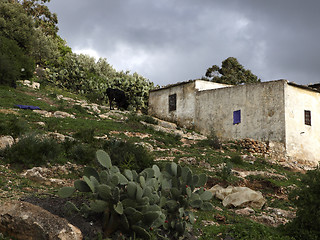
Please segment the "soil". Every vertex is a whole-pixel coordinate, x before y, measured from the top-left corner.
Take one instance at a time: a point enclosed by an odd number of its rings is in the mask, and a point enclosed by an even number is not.
[[[98,234],[102,232],[102,215],[100,214],[92,215],[85,219],[80,213],[73,214],[68,214],[66,209],[64,207],[67,201],[73,202],[77,207],[81,206],[83,202],[83,198],[77,197],[63,199],[54,195],[48,194],[42,194],[35,196],[31,195],[20,199],[22,201],[28,202],[35,205],[39,206],[53,214],[66,219],[70,223],[80,229],[83,235],[84,239],[97,239]]]

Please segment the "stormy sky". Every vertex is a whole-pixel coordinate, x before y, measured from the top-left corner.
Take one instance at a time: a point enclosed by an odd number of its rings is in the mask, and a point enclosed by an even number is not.
[[[52,0],[48,5],[51,11],[58,14],[60,36],[65,39],[74,52],[88,54],[92,56],[106,58],[113,67],[118,70],[137,72],[156,84],[163,85],[199,78],[205,74],[207,68],[213,65],[221,65],[222,61],[229,57],[236,57],[245,68],[249,69],[263,81],[284,79],[301,84],[306,84],[320,82],[320,1],[315,0],[170,0]]]

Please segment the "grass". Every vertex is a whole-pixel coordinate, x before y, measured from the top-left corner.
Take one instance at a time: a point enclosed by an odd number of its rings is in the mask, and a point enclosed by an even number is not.
[[[153,154],[155,158],[166,157],[173,157],[175,162],[184,157],[194,157],[197,162],[204,161],[210,165],[213,171],[197,165],[188,165],[194,173],[204,173],[222,183],[229,185],[241,185],[246,181],[251,184],[260,183],[269,184],[270,187],[258,189],[266,196],[268,206],[287,210],[291,209],[293,205],[289,200],[275,197],[277,188],[288,191],[291,186],[300,185],[300,173],[293,172],[278,165],[272,165],[262,157],[257,156],[253,164],[241,159],[240,155],[249,154],[245,150],[231,142],[220,145],[216,142],[214,135],[207,140],[186,146],[182,145],[180,136],[156,131],[141,124],[139,121],[152,122],[149,116],[132,114],[127,115],[127,120],[121,120],[126,114],[114,115],[112,120],[108,119],[101,119],[95,115],[89,114],[85,108],[71,104],[67,101],[57,99],[57,95],[61,95],[75,99],[85,100],[85,98],[48,85],[44,89],[34,90],[25,87],[11,88],[0,85],[0,109],[13,109],[15,104],[31,105],[38,106],[44,110],[51,111],[62,110],[76,115],[76,119],[68,118],[47,118],[28,110],[16,110],[17,115],[0,111],[0,135],[12,134],[16,137],[28,132],[39,133],[56,132],[76,138],[76,142],[62,143],[63,154],[58,159],[63,162],[69,161],[81,164],[93,164],[91,154],[98,148],[103,146],[106,141],[93,139],[93,136],[102,136],[107,135],[129,143],[146,142],[152,145],[155,150]],[[289,239],[282,236],[276,229],[253,222],[245,217],[238,216],[229,210],[223,207],[221,201],[213,199],[212,203],[223,211],[215,210],[211,212],[196,211],[197,221],[193,229],[198,229],[199,239]],[[0,156],[0,188],[7,193],[5,197],[31,193],[37,190],[55,193],[59,187],[55,186],[48,187],[20,176],[17,169],[6,168],[3,164],[4,158]],[[252,176],[242,179],[231,174],[230,169],[253,171],[271,171],[287,178],[274,178],[258,176]],[[149,138],[127,137],[123,132],[137,132],[149,134]],[[219,222],[218,226],[212,225],[204,226],[203,221],[210,221],[217,222],[216,218],[218,214],[224,217],[225,221]],[[74,179],[79,177],[78,172],[71,174],[57,174],[58,178]],[[121,133],[110,136],[110,131],[117,131]],[[218,168],[229,161],[229,166],[225,168]],[[46,126],[41,126],[37,122],[44,122]],[[158,165],[163,166],[165,162],[157,162]],[[126,160],[125,164],[130,166],[131,162]],[[0,201],[7,200],[0,197]],[[102,113],[108,111],[102,109]]]

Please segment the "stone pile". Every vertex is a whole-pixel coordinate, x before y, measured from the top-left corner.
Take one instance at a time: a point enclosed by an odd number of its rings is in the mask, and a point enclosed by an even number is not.
[[[243,148],[247,150],[251,153],[269,154],[270,152],[269,148],[269,144],[264,142],[262,142],[255,140],[247,138],[248,139],[237,140],[235,143],[240,145]]]

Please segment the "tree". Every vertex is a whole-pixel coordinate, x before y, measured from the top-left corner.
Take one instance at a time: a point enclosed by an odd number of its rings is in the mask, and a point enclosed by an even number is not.
[[[17,0],[22,6],[26,11],[28,15],[32,17],[36,28],[40,27],[46,35],[49,35],[56,36],[58,31],[58,26],[57,28],[58,20],[57,16],[55,13],[51,13],[48,7],[44,5],[46,3],[51,1],[49,0]]]
[[[34,64],[33,60],[30,56],[30,52],[32,48],[32,44],[34,40],[34,30],[32,20],[24,11],[21,5],[17,3],[4,0],[0,0],[0,5],[0,84],[6,84],[15,87],[16,80],[23,78],[28,78],[32,76],[34,69]]]
[[[235,85],[237,85],[245,83],[252,83],[261,82],[261,80],[249,70],[245,69],[238,61],[235,57],[230,57],[228,58],[222,62],[222,64],[221,69],[219,66],[215,65],[207,69],[205,76],[207,77],[203,78],[214,82]]]
[[[4,0],[0,0],[0,31],[1,35],[9,39],[13,40],[17,43],[19,47],[28,52],[31,50],[33,41],[34,41],[34,37],[35,33],[34,26],[32,19],[28,16],[20,4],[13,2],[14,3]]]

